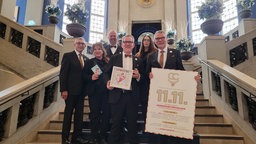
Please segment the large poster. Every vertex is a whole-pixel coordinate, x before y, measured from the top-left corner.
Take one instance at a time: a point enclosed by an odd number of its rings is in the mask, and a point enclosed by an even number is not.
[[[146,123],[146,127],[145,131],[152,133],[165,135],[178,137],[190,139],[193,139],[194,117],[195,113],[196,93],[196,89],[197,83],[194,77],[199,73],[193,72],[176,70],[160,69],[156,68],[152,68],[153,77],[150,82],[149,98],[148,103]]]

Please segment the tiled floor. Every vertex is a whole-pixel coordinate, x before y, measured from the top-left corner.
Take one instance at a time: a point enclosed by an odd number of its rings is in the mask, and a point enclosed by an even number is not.
[[[4,66],[0,64],[0,91],[1,91],[14,85],[20,82],[24,81],[25,80],[21,77],[17,75],[9,69]]]

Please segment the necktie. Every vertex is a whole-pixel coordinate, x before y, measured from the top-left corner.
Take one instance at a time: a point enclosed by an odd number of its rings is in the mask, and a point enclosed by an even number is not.
[[[164,61],[163,63],[164,59],[164,51],[160,51],[161,55],[160,53],[160,57],[159,62],[162,68],[163,68]]]
[[[83,63],[82,54],[79,54],[79,59],[81,67],[83,68]]]

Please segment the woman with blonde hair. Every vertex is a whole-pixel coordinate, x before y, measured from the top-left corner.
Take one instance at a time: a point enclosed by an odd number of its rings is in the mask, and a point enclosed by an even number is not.
[[[87,92],[89,99],[90,114],[89,116],[90,120],[91,136],[89,143],[89,144],[98,143],[106,143],[107,137],[107,131],[109,130],[110,108],[109,104],[108,103],[108,91],[105,84],[104,83],[103,76],[102,74],[104,71],[103,67],[107,64],[109,60],[106,56],[107,55],[102,43],[98,42],[92,45],[93,50],[93,54],[95,57],[87,61],[84,68],[84,74],[83,72],[84,77],[87,82]]]

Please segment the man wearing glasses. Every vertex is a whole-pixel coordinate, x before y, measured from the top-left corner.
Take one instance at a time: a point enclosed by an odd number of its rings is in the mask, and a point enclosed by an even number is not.
[[[148,75],[151,71],[152,66],[153,67],[156,68],[171,69],[180,70],[184,70],[181,57],[179,51],[174,49],[168,49],[167,46],[167,38],[164,31],[160,30],[158,32],[157,30],[154,36],[154,41],[158,49],[158,50],[149,55],[148,60],[147,67],[147,71]]]
[[[86,46],[84,38],[80,37],[80,38],[75,39],[74,46],[75,47],[74,51],[67,53],[64,54],[61,64],[60,75],[60,88],[61,96],[65,101],[64,117],[63,121],[62,132],[62,144],[66,144],[70,143],[69,138],[70,133],[72,116],[74,110],[74,129],[71,142],[74,143],[79,143],[84,144],[88,142],[81,137],[82,129],[83,118],[84,102],[85,93],[84,89],[85,85],[82,78],[82,72],[84,65],[85,61],[89,59],[83,55],[82,52]]]
[[[122,38],[122,43],[123,53],[115,55],[111,57],[109,62],[105,69],[104,78],[107,83],[107,87],[109,90],[109,102],[111,106],[112,118],[113,123],[112,124],[108,144],[120,144],[120,133],[122,126],[122,122],[125,116],[127,120],[128,126],[128,133],[127,135],[129,144],[138,144],[137,127],[136,121],[137,121],[137,109],[139,101],[138,88],[138,82],[144,77],[141,75],[143,72],[143,67],[141,59],[136,58],[132,55],[132,51],[134,47],[134,37],[131,35],[127,35]],[[123,68],[130,70],[133,70],[131,85],[130,89],[126,90],[110,86],[110,79],[114,65],[115,66]]]
[[[154,41],[158,49],[158,50],[149,55],[148,60],[146,71],[150,79],[154,76],[153,75],[151,72],[151,68],[174,69],[172,70],[184,70],[181,57],[179,51],[175,49],[168,49],[167,46],[167,38],[164,32],[165,31],[160,30],[158,32],[157,30],[154,36]],[[183,142],[183,140],[187,140],[185,139],[176,137],[160,135],[160,134],[155,137],[157,138],[151,141],[157,141],[154,143],[159,144],[164,144],[179,143],[179,144]],[[199,80],[200,78],[200,76],[199,75],[195,77],[195,80]]]

